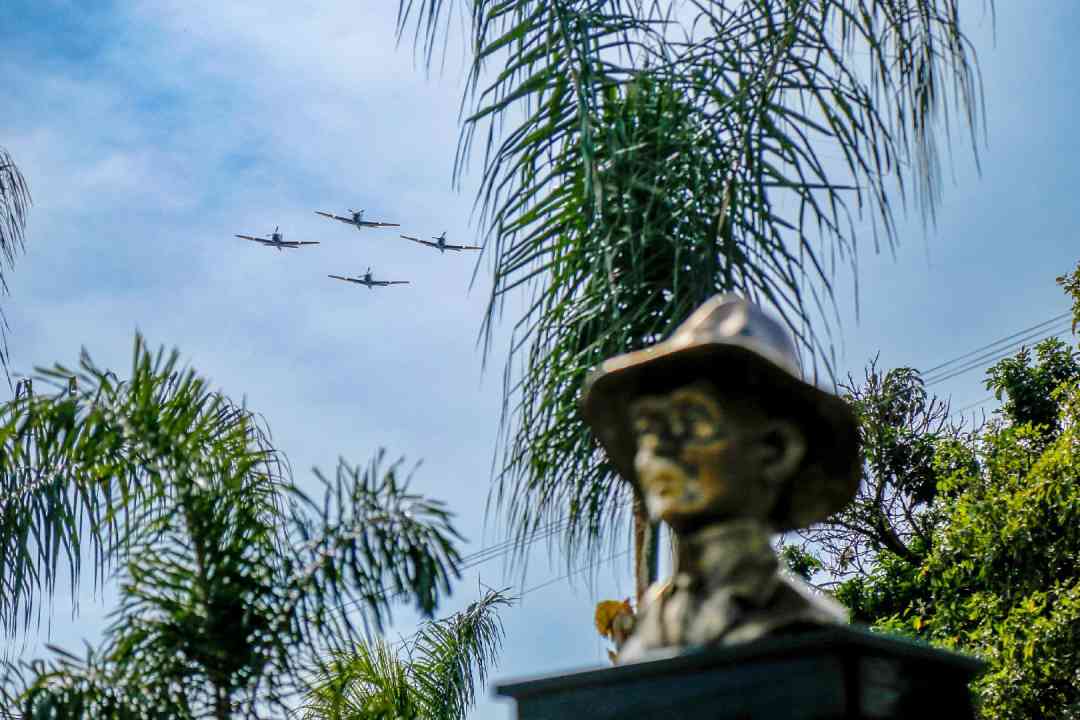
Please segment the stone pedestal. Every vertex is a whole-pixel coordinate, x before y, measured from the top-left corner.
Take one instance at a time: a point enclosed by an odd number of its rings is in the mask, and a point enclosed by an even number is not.
[[[985,667],[981,660],[850,627],[834,627],[795,635],[775,637],[734,647],[706,649],[671,655],[649,661],[498,685],[496,693],[516,699],[518,720],[674,720],[678,718],[747,720],[782,719],[788,720],[936,718],[955,720],[974,717],[967,683]]]

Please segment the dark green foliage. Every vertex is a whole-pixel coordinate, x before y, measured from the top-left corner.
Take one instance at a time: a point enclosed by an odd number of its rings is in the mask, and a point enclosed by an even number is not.
[[[1080,717],[1080,527],[1080,368],[1076,351],[1057,339],[1038,343],[1033,354],[1027,348],[987,370],[988,382],[1005,402],[996,419],[976,430],[969,441],[931,439],[935,451],[928,470],[936,490],[923,511],[928,531],[908,544],[909,555],[881,549],[860,572],[836,586],[835,595],[851,609],[853,619],[983,657],[991,669],[973,684],[982,717],[999,719]],[[898,418],[862,416],[868,436],[874,438],[878,423],[895,423]]]
[[[979,476],[955,478],[965,488],[949,503],[947,520],[936,535],[933,550],[917,570],[920,599],[886,618],[878,617],[884,627],[917,632],[927,640],[977,654],[990,662],[992,670],[974,684],[986,718],[1073,718],[1080,709],[1080,579],[1080,441],[1075,423],[1080,419],[1080,389],[1074,381],[1061,390],[1065,396],[1059,420],[1065,427],[1059,437],[1045,445],[1041,429],[1030,426],[994,426],[984,435]]]
[[[810,581],[815,573],[823,569],[823,564],[820,559],[804,548],[793,544],[786,544],[781,547],[779,554],[780,560],[790,572],[806,581]]]
[[[77,577],[80,539],[95,547],[94,569],[100,580],[111,563],[121,598],[101,648],[82,659],[60,652],[54,661],[10,668],[1,698],[30,716],[124,718],[257,716],[268,710],[279,712],[305,689],[306,674],[320,667],[320,658],[348,652],[386,622],[393,599],[408,599],[429,617],[458,574],[457,536],[444,505],[410,493],[399,463],[386,466],[382,452],[364,469],[341,462],[333,481],[320,476],[324,496],[315,502],[296,489],[286,466],[248,411],[209,391],[192,370],[177,370],[177,355],[150,354],[138,337],[130,380],[116,384],[84,354],[77,395],[66,392],[67,369],[58,368],[45,374],[66,388],[54,395],[24,397],[6,408],[3,511],[0,537],[4,543],[5,618],[11,628],[28,618],[39,591],[51,592],[61,554]]]
[[[1057,277],[1056,282],[1071,299],[1073,304],[1072,307],[1073,318],[1072,325],[1072,330],[1075,335],[1080,327],[1080,262],[1072,273]]]
[[[484,325],[485,339],[516,290],[527,290],[524,309],[517,318],[506,367],[504,433],[494,500],[520,546],[542,526],[565,520],[562,541],[567,560],[614,537],[629,504],[576,414],[576,398],[585,371],[603,357],[644,346],[667,334],[701,301],[717,291],[734,290],[777,308],[812,359],[830,367],[828,336],[808,331],[811,315],[829,323],[836,268],[854,265],[857,218],[870,218],[876,241],[895,241],[892,187],[904,198],[912,185],[923,208],[932,213],[938,190],[937,121],[955,107],[974,131],[981,105],[977,74],[955,0],[866,0],[699,2],[678,6],[624,0],[472,0],[399,0],[399,33],[411,30],[417,50],[430,65],[437,40],[457,8],[470,16],[472,65],[463,102],[466,111],[454,176],[461,180],[479,138],[484,148],[477,203],[495,283]]]
[[[463,720],[475,700],[477,688],[482,687],[501,647],[503,631],[497,616],[498,609],[511,603],[511,598],[499,591],[489,591],[481,600],[449,618],[426,623],[416,635],[395,648],[383,641],[358,646],[353,650],[335,657],[310,691],[304,709],[304,717],[310,720],[368,720],[382,718],[389,720]]]
[[[997,400],[1003,400],[1002,411],[1010,423],[1017,425],[1027,424],[1041,429],[1044,436],[1048,439],[1055,437],[1060,431],[1060,399],[1054,391],[1064,383],[1080,375],[1080,354],[1058,338],[1048,338],[1035,345],[1033,351],[1025,347],[1013,357],[1004,359],[992,367],[987,374],[986,387],[993,391]]]

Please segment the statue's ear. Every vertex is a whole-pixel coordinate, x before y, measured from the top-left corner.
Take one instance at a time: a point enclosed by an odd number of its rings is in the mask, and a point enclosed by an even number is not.
[[[807,453],[807,442],[806,435],[801,426],[787,419],[774,419],[765,423],[758,436],[756,442],[762,478],[770,488],[778,488],[784,485],[800,466]]]

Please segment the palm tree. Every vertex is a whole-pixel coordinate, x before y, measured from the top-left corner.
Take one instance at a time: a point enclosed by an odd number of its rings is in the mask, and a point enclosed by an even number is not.
[[[77,579],[81,565],[80,542],[93,547],[95,579],[101,580],[108,568],[119,584],[120,602],[101,648],[78,657],[59,650],[51,661],[8,667],[2,700],[28,717],[184,718],[252,716],[284,709],[303,695],[312,672],[326,665],[319,658],[341,656],[384,626],[394,599],[407,599],[429,618],[459,572],[458,536],[443,504],[411,493],[400,462],[387,465],[381,452],[362,469],[341,461],[333,479],[317,474],[325,496],[312,500],[295,487],[285,460],[271,446],[264,428],[251,413],[210,390],[192,370],[179,368],[177,353],[149,352],[137,336],[131,376],[119,384],[84,353],[78,374],[58,366],[40,377],[60,386],[55,395],[25,395],[4,408],[0,429],[5,448],[0,458],[0,614],[7,631],[22,627],[40,612],[40,592],[51,593],[62,562]]]
[[[382,640],[357,646],[354,650],[334,659],[311,689],[304,707],[304,717],[308,720],[370,720],[376,718],[391,720],[463,720],[475,700],[477,686],[483,686],[489,668],[496,660],[504,634],[496,613],[499,608],[510,604],[511,599],[501,591],[492,590],[464,610],[446,619],[426,623],[414,636],[395,647]]]
[[[24,249],[26,219],[32,202],[28,185],[7,150],[0,146],[0,288],[6,293],[8,288],[3,272],[6,266],[9,270],[13,265],[16,252]],[[7,366],[8,358],[5,335],[6,324],[0,312],[0,365]]]
[[[940,191],[938,132],[957,112],[975,140],[981,120],[981,88],[973,49],[963,31],[958,0],[692,0],[673,4],[630,0],[399,0],[398,26],[428,63],[456,10],[469,13],[472,60],[462,105],[466,110],[453,173],[460,184],[480,137],[484,149],[476,206],[495,279],[482,329],[486,354],[507,300],[520,288],[526,291],[525,309],[516,317],[504,375],[503,431],[491,501],[508,525],[520,551],[540,529],[558,528],[568,564],[613,542],[631,504],[576,412],[577,393],[588,370],[605,357],[644,346],[670,333],[692,308],[716,292],[734,291],[771,306],[784,318],[817,373],[833,374],[829,337],[836,321],[833,285],[840,267],[855,274],[860,235],[871,234],[875,249],[896,247],[895,207],[911,198],[931,220]],[[641,540],[637,566],[646,566],[650,543]],[[645,538],[642,514],[637,514],[637,537]]]

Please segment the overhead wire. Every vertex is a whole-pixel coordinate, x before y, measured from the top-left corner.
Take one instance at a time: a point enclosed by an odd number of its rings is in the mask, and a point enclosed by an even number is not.
[[[1034,325],[1030,327],[994,341],[930,368],[920,371],[924,376],[932,374],[944,368],[997,345],[1003,342],[1014,339],[1031,331],[1060,321],[1070,317],[1072,312],[1066,312]]]
[[[529,538],[519,544],[517,540],[510,539],[482,549],[462,558],[457,570],[462,571],[471,569],[496,558],[514,551],[526,548],[538,542],[552,537],[569,525],[568,518],[550,523],[540,528]],[[377,595],[379,599],[392,600],[400,599],[409,595],[408,591],[394,592],[387,590]],[[338,605],[337,610],[344,611],[361,604],[370,598],[358,599],[346,601]]]
[[[944,382],[976,369],[984,368],[1013,354],[1022,347],[1053,337],[1057,337],[1070,332],[1070,324],[1063,325],[1045,327],[1029,332],[1011,342],[986,351],[958,365],[936,373],[924,378],[925,386],[931,386]]]
[[[950,417],[955,417],[978,407],[996,399],[996,396],[992,395],[972,403],[950,413]]]
[[[1072,331],[1072,311],[1055,316],[976,348],[952,359],[941,363],[921,372],[926,387],[937,385],[976,369],[985,368],[1017,352],[1021,347],[1066,334]],[[950,419],[997,399],[993,394],[966,405],[950,413]]]

